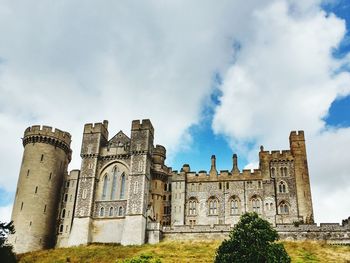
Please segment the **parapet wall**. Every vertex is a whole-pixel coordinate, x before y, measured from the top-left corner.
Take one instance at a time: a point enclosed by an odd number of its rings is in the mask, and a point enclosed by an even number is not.
[[[68,145],[70,145],[71,141],[71,137],[70,133],[60,130],[56,128],[54,129],[50,126],[46,126],[34,125],[32,126],[27,128],[24,133],[24,138],[28,136],[36,135],[40,135],[45,136],[52,137],[54,138],[62,141]]]
[[[322,224],[319,226],[315,225],[301,225],[297,227],[293,225],[287,224],[285,225],[277,225],[275,228],[279,235],[281,240],[292,240],[296,241],[301,240],[305,240],[324,241],[331,244],[350,244],[350,226],[342,226],[338,224]],[[222,240],[228,238],[229,234],[232,229],[231,225],[197,225],[193,226],[185,225],[179,226],[163,227],[162,234],[164,240]]]
[[[101,133],[107,140],[108,138],[108,121],[104,120],[103,123],[99,122],[100,123],[88,123],[84,125],[84,133]]]
[[[141,130],[146,129],[151,131],[152,135],[154,134],[154,129],[152,124],[150,120],[148,119],[143,119],[142,121],[138,120],[134,120],[132,121],[132,125],[131,130]]]
[[[26,129],[24,133],[24,137],[22,141],[24,147],[29,143],[44,143],[52,145],[59,148],[63,149],[68,156],[69,162],[71,158],[71,151],[70,147],[71,141],[71,135],[67,132],[58,129],[54,129],[50,126],[46,126],[34,125]]]

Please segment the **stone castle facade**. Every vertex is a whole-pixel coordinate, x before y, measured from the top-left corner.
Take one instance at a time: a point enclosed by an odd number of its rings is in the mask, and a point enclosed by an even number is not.
[[[215,156],[211,156],[211,166],[209,172],[204,171],[194,172],[186,163],[178,172],[165,165],[166,149],[160,145],[154,145],[154,128],[149,120],[132,120],[130,137],[120,131],[113,137],[109,137],[108,122],[85,125],[80,155],[82,159],[80,170],[67,171],[72,152],[70,148],[71,138],[69,133],[46,126],[32,126],[25,130],[23,140],[24,150],[12,216],[17,232],[9,238],[16,252],[20,253],[47,248],[71,246],[96,242],[107,243],[138,244],[159,242],[163,233],[171,236],[173,229],[183,229],[184,233],[193,232],[195,228],[199,234],[210,231],[228,229],[238,222],[239,218],[244,212],[255,211],[276,227],[299,221],[313,225],[313,211],[304,134],[302,131],[289,133],[290,150],[268,152],[260,147],[258,169],[240,171],[237,164],[237,155],[233,155],[232,170],[217,171]]]

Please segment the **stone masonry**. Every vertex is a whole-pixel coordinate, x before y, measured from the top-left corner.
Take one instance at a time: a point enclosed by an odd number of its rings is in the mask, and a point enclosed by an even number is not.
[[[70,137],[69,133],[45,126],[33,126],[26,129],[23,138],[24,151],[12,216],[17,232],[9,238],[17,253],[56,247],[64,247],[97,242],[104,243],[120,243],[124,245],[158,242],[163,239],[204,239],[208,238],[221,239],[225,237],[244,212],[254,211],[267,220],[278,230],[282,238],[300,239],[307,238],[349,241],[348,223],[343,226],[329,225],[316,226],[313,221],[313,212],[305,143],[304,133],[292,131],[289,138],[290,150],[268,152],[261,146],[259,154],[259,168],[252,170],[239,171],[237,155],[233,154],[231,170],[216,171],[216,157],[212,155],[209,173],[203,170],[196,172],[191,170],[189,164],[184,164],[180,171],[175,171],[165,165],[166,153],[165,147],[153,143],[155,132],[150,120],[132,120],[130,137],[121,131],[109,139],[108,122],[85,124],[80,155],[82,160],[80,170],[66,171],[71,158]],[[303,222],[299,227],[294,227],[295,222]]]

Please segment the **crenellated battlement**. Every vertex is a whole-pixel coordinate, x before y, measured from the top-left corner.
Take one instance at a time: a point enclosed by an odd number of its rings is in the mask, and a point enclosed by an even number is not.
[[[150,130],[153,136],[154,132],[154,129],[152,124],[150,120],[148,119],[143,119],[142,121],[138,120],[134,120],[132,121],[132,125],[131,130]]]
[[[25,130],[24,135],[22,142],[24,147],[29,143],[43,143],[50,144],[56,147],[60,148],[64,150],[68,156],[69,162],[71,159],[71,151],[70,147],[71,141],[71,135],[67,132],[58,129],[54,129],[50,126],[32,125],[34,126],[29,127]]]
[[[102,122],[96,123],[88,123],[84,125],[84,133],[102,133],[103,136],[107,139],[108,139],[108,122],[109,121],[105,120],[101,123]]]
[[[71,137],[70,133],[63,131],[59,129],[48,126],[33,125],[33,126],[27,128],[24,133],[24,139],[29,136],[38,135],[45,136],[57,139],[61,141],[62,141],[68,145],[70,145],[71,141]]]
[[[157,155],[161,156],[165,158],[166,156],[166,148],[164,146],[160,145],[156,145],[156,146],[153,151],[153,155]]]
[[[290,150],[283,150],[281,151],[277,150],[274,150],[270,151],[263,151],[259,153],[263,156],[268,156],[268,158],[272,160],[275,159],[279,159],[287,160],[289,161],[293,159],[293,156]]]
[[[209,175],[211,174],[204,170],[197,171],[199,172],[194,171],[190,171],[186,172],[183,168],[182,170],[186,177],[188,182],[197,181],[195,182],[206,181],[216,181],[237,180],[244,180],[261,179],[261,173],[260,169],[253,169],[255,170],[245,169],[239,173],[232,173],[227,170],[220,170],[220,173],[216,176],[214,177]],[[181,174],[177,174],[178,176]]]
[[[289,141],[297,141],[301,140],[303,141],[305,140],[304,131],[302,130],[298,130],[300,131],[291,131],[289,139],[291,140]]]

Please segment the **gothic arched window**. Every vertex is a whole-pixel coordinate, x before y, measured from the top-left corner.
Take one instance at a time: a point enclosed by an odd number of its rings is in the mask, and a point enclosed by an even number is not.
[[[110,207],[109,212],[109,216],[113,216],[113,207]]]
[[[123,207],[120,206],[118,210],[118,216],[123,216]]]
[[[238,198],[237,197],[233,197],[230,202],[230,209],[231,215],[238,214],[239,214],[239,203],[240,203]]]
[[[125,183],[126,177],[125,179],[125,174],[123,173],[121,177],[121,184],[120,195],[120,199],[124,199],[125,197]]]
[[[99,214],[101,217],[104,216],[104,207],[101,207],[100,209],[100,213]]]
[[[110,199],[113,200],[117,199],[116,198],[117,181],[117,175],[118,169],[116,165],[113,169],[113,173],[112,188],[111,195]]]
[[[287,191],[287,187],[285,182],[281,181],[279,184],[278,188],[280,193],[286,193]]]
[[[190,200],[188,204],[189,209],[188,212],[189,210],[189,215],[196,215],[197,213],[196,208],[197,210],[197,203],[195,199],[190,199]]]
[[[255,196],[253,196],[251,200],[252,208],[253,212],[255,212],[259,214],[260,212],[261,214],[261,201],[259,197]]]
[[[284,201],[282,201],[279,206],[279,210],[280,214],[289,214],[289,208],[288,204]]]
[[[209,215],[217,215],[217,211],[218,203],[217,199],[213,198],[209,199],[208,206],[209,204]]]
[[[108,178],[107,174],[103,177],[103,185],[102,196],[102,200],[105,200],[107,195]]]

